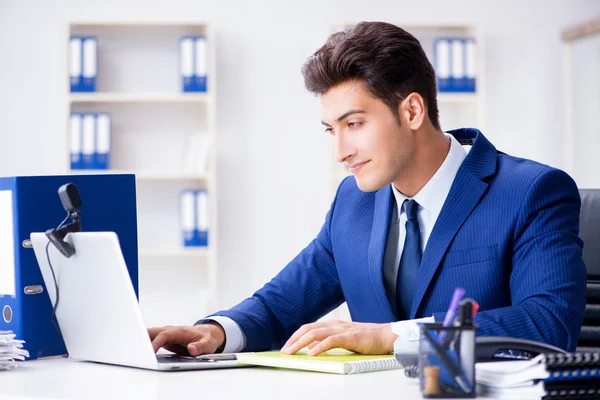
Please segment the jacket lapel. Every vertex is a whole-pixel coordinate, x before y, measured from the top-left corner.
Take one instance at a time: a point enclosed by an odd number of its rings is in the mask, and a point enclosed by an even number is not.
[[[371,281],[376,297],[380,303],[381,309],[390,321],[394,321],[397,319],[385,291],[383,280],[383,263],[394,203],[390,185],[388,185],[376,192],[375,199],[372,230],[368,250],[368,258]]]
[[[419,270],[410,315],[411,319],[415,318],[419,308],[437,270],[451,242],[466,219],[475,207],[488,188],[488,183],[482,180],[495,173],[496,169],[497,152],[493,145],[478,131],[473,129],[462,129],[448,132],[458,139],[474,139],[473,146],[458,171],[446,200],[427,243]]]

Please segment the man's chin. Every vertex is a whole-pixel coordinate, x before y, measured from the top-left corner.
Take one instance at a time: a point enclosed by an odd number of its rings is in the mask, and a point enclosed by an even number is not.
[[[364,192],[374,192],[384,187],[387,184],[371,180],[355,178],[356,182],[359,189]]]

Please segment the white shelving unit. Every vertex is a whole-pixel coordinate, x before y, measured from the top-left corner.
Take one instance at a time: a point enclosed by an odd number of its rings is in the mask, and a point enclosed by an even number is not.
[[[597,173],[600,163],[597,154],[597,150],[600,145],[596,117],[600,108],[600,16],[588,21],[569,27],[562,32],[564,67],[565,112],[564,157],[564,169],[573,177],[579,188],[600,188],[600,179]]]
[[[482,31],[477,25],[469,23],[458,23],[454,24],[444,23],[437,24],[428,22],[418,23],[405,23],[394,21],[388,21],[410,32],[419,40],[429,59],[434,66],[434,40],[439,37],[467,37],[474,38],[476,43],[476,89],[475,93],[459,92],[440,92],[437,97],[440,122],[441,127],[444,131],[464,127],[474,127],[484,131],[484,91],[485,87],[484,64],[484,40]],[[346,166],[335,161],[332,147],[331,151],[333,163],[332,184],[332,195],[334,194],[343,178],[350,174]],[[345,303],[324,318],[350,320],[350,316]],[[334,27],[332,32],[348,29],[357,24],[357,22],[344,22]]]
[[[95,103],[99,102],[106,103],[197,103],[201,104],[210,102],[212,97],[203,93],[190,93],[172,94],[150,93],[146,94],[132,93],[70,93],[70,104],[83,103]]]
[[[95,35],[98,40],[98,74],[95,93],[70,93],[67,70],[65,74],[65,121],[74,112],[108,112],[111,116],[110,170],[70,170],[68,123],[64,124],[65,173],[78,174],[136,174],[138,214],[139,280],[140,306],[147,326],[190,324],[215,309],[217,281],[217,214],[215,98],[216,69],[214,32],[209,24],[201,22],[157,22],[82,21],[69,23],[65,37],[66,48],[71,35]],[[208,189],[209,197],[209,247],[184,248],[180,222],[179,207],[181,189]],[[204,35],[207,40],[208,91],[204,93],[183,93],[179,69],[179,40],[185,35]]]

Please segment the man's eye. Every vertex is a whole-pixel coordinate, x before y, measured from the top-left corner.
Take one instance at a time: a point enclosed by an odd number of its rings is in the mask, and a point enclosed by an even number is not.
[[[325,131],[325,133],[332,134],[333,134],[333,129],[331,128],[326,128]]]
[[[353,128],[357,127],[361,125],[361,122],[349,122],[348,125],[349,127]]]

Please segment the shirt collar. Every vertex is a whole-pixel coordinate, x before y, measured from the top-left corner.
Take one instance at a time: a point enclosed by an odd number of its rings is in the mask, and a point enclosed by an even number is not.
[[[446,134],[450,139],[451,145],[448,153],[442,164],[433,176],[417,194],[413,198],[419,205],[419,209],[423,208],[435,214],[439,214],[446,199],[459,168],[466,156],[468,151],[464,149],[453,135]],[[397,206],[397,221],[403,210],[402,203],[409,198],[396,189],[392,182],[392,187]]]

